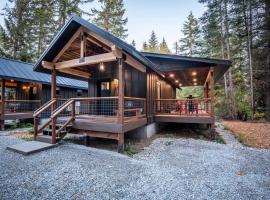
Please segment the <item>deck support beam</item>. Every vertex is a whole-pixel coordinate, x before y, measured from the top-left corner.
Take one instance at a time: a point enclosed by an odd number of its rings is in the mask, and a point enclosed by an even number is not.
[[[1,130],[4,130],[4,125],[5,119],[4,121],[5,115],[5,79],[2,79],[1,86],[1,90],[2,88],[1,93],[1,118],[0,122]]]

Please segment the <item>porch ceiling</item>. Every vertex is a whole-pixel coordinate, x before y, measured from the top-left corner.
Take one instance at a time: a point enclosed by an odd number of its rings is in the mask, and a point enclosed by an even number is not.
[[[177,70],[166,72],[165,71],[166,77],[166,79],[170,80],[176,87],[195,86],[203,86],[207,78],[210,68],[208,67],[205,67],[201,68],[193,68]]]

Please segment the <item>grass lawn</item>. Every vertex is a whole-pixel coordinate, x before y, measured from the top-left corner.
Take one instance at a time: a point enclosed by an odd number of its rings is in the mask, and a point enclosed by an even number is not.
[[[225,128],[230,130],[240,142],[248,146],[259,148],[270,148],[270,123],[268,122],[253,122],[233,121],[222,121],[223,124]]]

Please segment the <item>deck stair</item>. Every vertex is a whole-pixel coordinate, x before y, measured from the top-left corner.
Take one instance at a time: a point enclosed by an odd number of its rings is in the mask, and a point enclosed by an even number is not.
[[[75,119],[75,115],[74,109],[75,103],[73,99],[69,99],[65,101],[61,106],[56,107],[57,100],[53,99],[37,110],[34,114],[34,138],[38,141],[55,144],[56,143],[60,142],[72,127],[72,123]],[[41,113],[47,110],[52,110],[53,107],[53,110],[49,119],[45,122],[39,126],[38,127],[39,121],[39,117]],[[73,111],[64,121],[62,120],[58,120],[58,118],[69,106],[73,106]]]

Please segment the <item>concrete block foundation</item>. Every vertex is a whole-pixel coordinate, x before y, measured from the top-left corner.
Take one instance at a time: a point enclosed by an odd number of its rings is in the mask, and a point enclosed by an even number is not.
[[[136,139],[145,139],[150,138],[154,135],[159,131],[159,127],[158,123],[153,123],[146,125],[143,127],[138,128],[131,131],[127,133],[128,137]]]

